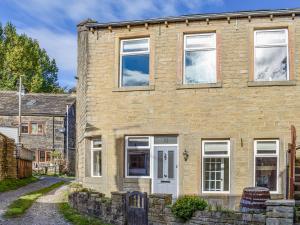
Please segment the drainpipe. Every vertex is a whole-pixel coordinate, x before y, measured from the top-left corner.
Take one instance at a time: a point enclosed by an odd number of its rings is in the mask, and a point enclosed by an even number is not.
[[[69,165],[69,105],[67,105],[67,115],[65,116],[67,116],[66,120],[67,118],[66,125],[66,151],[67,157],[66,155],[67,163],[67,168]]]
[[[56,150],[54,149],[55,145],[55,130],[54,126],[55,122],[55,118],[56,117],[52,116],[52,129],[53,127],[52,136],[52,151]]]

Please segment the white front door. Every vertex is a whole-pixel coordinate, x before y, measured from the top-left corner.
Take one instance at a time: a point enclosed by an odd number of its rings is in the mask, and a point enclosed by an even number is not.
[[[153,189],[153,193],[163,193],[172,194],[172,197],[175,198],[177,197],[177,171],[178,167],[177,162],[177,146],[154,146],[154,160]]]

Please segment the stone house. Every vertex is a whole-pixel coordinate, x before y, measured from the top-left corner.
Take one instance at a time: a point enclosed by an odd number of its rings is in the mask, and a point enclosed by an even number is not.
[[[34,151],[35,155],[33,163],[33,169],[35,170],[54,167],[51,152],[54,150],[61,152],[71,173],[75,174],[75,145],[74,141],[69,141],[75,136],[75,130],[74,126],[75,122],[75,96],[68,94],[37,94],[29,93],[22,96],[21,125],[21,129],[19,134],[18,97],[17,92],[8,91],[0,92],[0,131],[12,138],[14,138],[17,143],[22,143],[24,147]],[[71,121],[73,124],[69,125]]]
[[[299,81],[300,63],[300,9],[292,10],[254,11],[214,14],[205,14],[144,20],[108,23],[100,23],[90,20],[78,24],[78,73],[77,98],[77,177],[84,185],[109,195],[111,191],[141,190],[150,193],[171,193],[175,197],[186,194],[197,194],[224,205],[234,208],[239,201],[244,187],[252,186],[269,187],[273,198],[284,198],[286,193],[287,155],[291,124],[300,130],[300,85]]]

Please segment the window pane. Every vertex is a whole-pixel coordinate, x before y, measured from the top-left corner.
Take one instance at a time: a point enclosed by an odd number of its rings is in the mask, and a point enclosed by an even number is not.
[[[34,134],[38,134],[38,125],[36,123],[32,123],[31,126],[31,133]]]
[[[41,162],[45,162],[45,151],[40,151],[40,160]]]
[[[257,146],[257,154],[276,154],[277,144],[277,142],[275,141],[257,141],[256,148]]]
[[[158,173],[157,177],[159,178],[163,178],[163,151],[158,151],[158,166],[157,171],[158,169]]]
[[[256,160],[256,186],[269,188],[271,192],[272,191],[276,191],[277,187],[277,158],[275,157],[257,157]]]
[[[154,144],[177,144],[177,137],[175,136],[156,136],[158,137],[154,137]]]
[[[264,45],[281,44],[286,44],[286,37],[287,39],[286,31],[284,30],[273,30],[271,31],[257,31],[256,34],[256,45]]]
[[[149,54],[141,54],[139,55],[126,55],[122,56],[122,86],[145,86],[149,85]]]
[[[264,48],[260,48],[256,47],[255,52],[255,80],[260,81],[286,80],[287,80],[287,47],[280,47]]]
[[[46,152],[46,160],[48,163],[51,159],[51,153],[50,152]]]
[[[148,39],[140,39],[136,40],[129,40],[123,41],[123,52],[131,52],[144,51],[148,51]]]
[[[128,150],[128,174],[130,176],[149,176],[150,174],[150,150]]]
[[[204,145],[204,154],[207,155],[224,155],[228,154],[228,142],[205,142]]]
[[[216,47],[216,43],[215,34],[209,34],[205,35],[200,35],[186,36],[186,48],[214,48]]]
[[[43,126],[44,125],[40,124],[38,126],[38,132],[39,134],[43,134]]]
[[[101,176],[101,151],[94,151],[92,152],[93,154],[93,176]]]
[[[28,124],[22,124],[21,131],[21,133],[28,133]]]
[[[168,151],[168,178],[174,178],[174,168],[175,170],[174,165],[174,151]]]
[[[149,146],[149,138],[147,137],[129,137],[128,140],[128,146],[132,147],[136,147]]]
[[[101,148],[102,147],[102,143],[101,139],[94,139],[93,142],[93,148]]]
[[[229,158],[204,158],[204,165],[205,163],[204,170],[204,179],[203,181],[205,185],[204,186],[204,191],[229,191]]]
[[[185,56],[185,83],[189,84],[202,83],[216,83],[216,51],[214,50],[207,51],[205,50],[201,50],[199,51],[186,51]]]

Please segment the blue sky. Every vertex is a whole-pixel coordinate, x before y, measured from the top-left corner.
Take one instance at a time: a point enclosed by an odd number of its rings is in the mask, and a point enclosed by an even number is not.
[[[41,46],[46,49],[48,53],[51,57],[56,59],[59,69],[59,81],[61,85],[71,87],[75,85],[76,65],[76,26],[82,19],[91,18],[101,22],[137,19],[141,19],[157,17],[172,16],[195,13],[206,13],[236,11],[242,10],[292,8],[300,7],[300,0],[0,0],[0,22],[4,24],[9,21],[15,24],[19,33],[24,33],[38,40]]]

